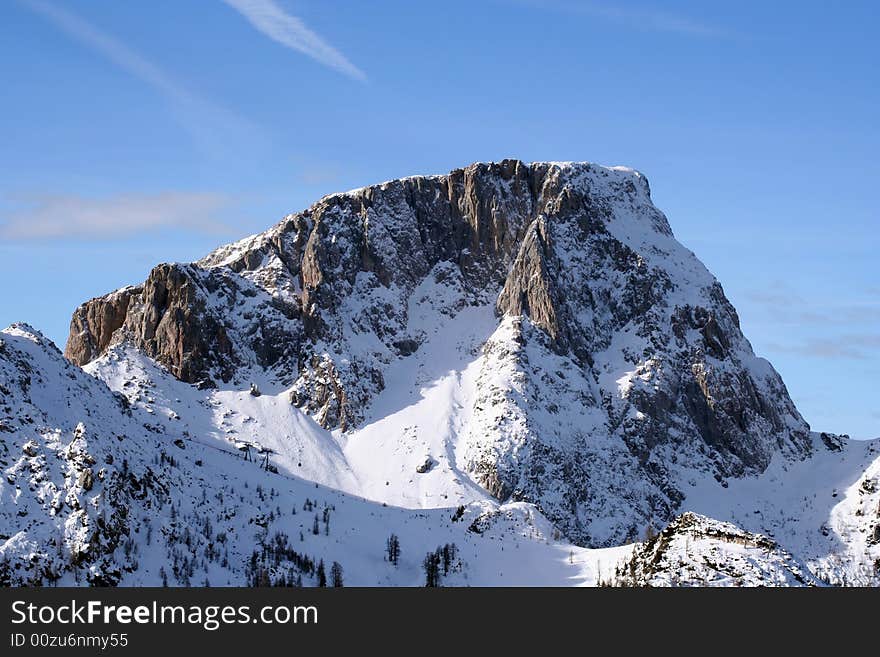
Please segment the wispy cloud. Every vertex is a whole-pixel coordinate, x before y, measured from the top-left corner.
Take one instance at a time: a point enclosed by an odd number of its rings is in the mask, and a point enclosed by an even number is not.
[[[767,346],[770,348],[779,351],[798,354],[807,357],[825,359],[844,359],[862,360],[877,357],[877,350],[880,350],[880,334],[852,334],[826,338],[812,338],[796,344],[784,344],[774,343]]]
[[[221,0],[240,13],[259,31],[268,37],[288,48],[300,52],[337,71],[357,80],[363,81],[367,79],[365,73],[346,58],[346,56],[305,25],[302,20],[285,12],[274,0]]]
[[[816,359],[876,361],[880,356],[880,334],[876,330],[880,317],[880,301],[872,299],[872,289],[849,290],[835,298],[808,298],[783,281],[770,281],[763,288],[744,291],[740,311],[756,311],[777,326],[785,325],[791,336],[790,341],[765,343],[767,349]]]
[[[807,304],[806,300],[797,293],[788,288],[784,288],[779,283],[772,287],[758,290],[747,290],[744,295],[747,300],[758,305],[776,309],[782,308],[803,307]]]
[[[120,40],[96,27],[76,14],[44,0],[18,0],[21,4],[47,20],[70,37],[107,58],[115,66],[152,87],[170,102],[184,126],[191,132],[200,145],[212,151],[215,147],[217,139],[229,139],[233,134],[255,139],[260,132],[253,124],[229,110],[195,94],[175,80],[163,70],[130,48]]]
[[[156,194],[127,194],[101,198],[91,198],[75,195],[60,195],[25,197],[18,199],[19,208],[0,221],[0,237],[13,240],[49,240],[63,238],[115,239],[164,228],[171,228],[219,234],[227,232],[228,226],[218,219],[218,214],[230,205],[230,200],[222,195],[210,193],[167,192]]]
[[[880,322],[880,302],[872,288],[865,290],[861,297],[840,298],[830,301],[820,299],[812,301],[805,299],[802,295],[781,283],[774,283],[763,289],[746,291],[743,298],[779,322],[819,325],[849,325],[873,322]]]
[[[298,172],[297,176],[297,180],[302,183],[310,186],[327,184],[339,180],[340,174],[337,168],[333,167],[317,165],[311,165]]]
[[[519,4],[554,11],[591,16],[642,30],[675,33],[699,37],[720,37],[729,35],[724,30],[680,15],[658,10],[601,2],[573,2],[565,0],[513,0]]]

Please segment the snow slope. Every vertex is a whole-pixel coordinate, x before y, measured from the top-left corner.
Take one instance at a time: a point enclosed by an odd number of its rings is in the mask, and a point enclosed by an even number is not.
[[[802,559],[819,577],[833,584],[880,585],[880,440],[856,441],[813,433],[814,456],[796,463],[777,458],[761,476],[730,480],[728,489],[717,487],[704,480],[695,480],[684,507],[711,517],[731,522],[747,530],[765,534]]]
[[[278,473],[262,470],[259,461],[246,461],[226,436],[230,426],[240,433],[252,423],[237,414],[253,416],[255,443],[270,444],[270,433],[259,432],[276,407],[271,398],[212,397],[184,384],[163,391],[143,373],[149,372],[163,382],[165,374],[133,357],[118,362],[113,375],[133,401],[130,407],[98,380],[66,362],[53,344],[27,325],[15,325],[0,333],[0,391],[2,397],[0,508],[0,572],[4,585],[49,583],[143,585],[248,585],[264,568],[269,580],[315,586],[317,562],[323,560],[327,573],[335,560],[343,567],[345,585],[422,585],[424,555],[448,543],[458,547],[442,585],[591,585],[597,582],[604,562],[609,570],[631,547],[586,551],[553,537],[558,535],[532,504],[479,501],[462,508],[408,509],[369,501],[296,476],[294,458],[304,457],[302,469],[352,484],[341,456],[320,455],[326,435],[305,433],[296,447],[272,455]],[[396,567],[384,559],[385,542],[393,532],[400,538],[402,557]],[[226,419],[213,402],[222,401],[241,409]],[[215,426],[195,440],[190,428]],[[285,402],[282,413],[299,412]],[[176,418],[190,416],[198,425]],[[111,358],[100,365],[106,374]]]
[[[161,567],[172,584],[247,584],[249,556],[281,532],[297,552],[343,565],[348,585],[421,585],[421,557],[439,545],[456,543],[463,565],[443,579],[444,585],[643,585],[876,584],[870,567],[879,554],[872,541],[880,510],[878,441],[854,442],[814,433],[812,458],[794,463],[781,458],[759,477],[731,480],[726,487],[709,478],[695,478],[683,507],[733,524],[724,526],[708,518],[681,533],[678,520],[671,525],[674,538],[656,561],[650,543],[631,559],[632,545],[594,550],[569,545],[531,504],[499,504],[454,467],[457,456],[446,452],[448,438],[461,428],[449,423],[456,395],[477,385],[472,363],[456,366],[449,358],[428,360],[448,366],[451,371],[427,382],[417,399],[388,396],[387,406],[377,406],[377,421],[348,436],[324,430],[287,400],[284,393],[253,396],[247,391],[200,390],[177,380],[138,353],[116,348],[87,369],[122,390],[130,402],[128,411],[104,385],[67,364],[47,340],[28,327],[15,326],[3,335],[5,404],[23,375],[39,372],[39,385],[4,420],[4,453],[21,456],[5,472],[3,509],[25,509],[40,522],[10,536],[1,549],[6,560],[34,563],[63,583],[106,581],[127,585],[161,583]],[[123,442],[87,431],[90,454],[105,451],[127,460],[130,471],[152,467],[163,489],[176,491],[159,508],[128,502],[133,512],[116,548],[91,562],[111,541],[90,535],[90,527],[45,487],[84,500],[105,516],[114,514],[99,481],[87,492],[70,473],[44,470],[47,453],[66,454],[80,427],[109,425],[127,437]],[[186,527],[205,527],[227,536],[214,558],[198,557],[211,543],[206,536],[185,536]],[[400,536],[406,554],[396,568],[383,560],[383,543],[392,532]],[[281,563],[271,577],[298,577],[309,586],[317,577]],[[269,448],[278,474],[261,470],[258,448]],[[21,485],[23,475],[44,483],[31,500]],[[254,462],[245,461],[235,445],[253,444]],[[427,453],[436,461],[428,473],[415,472]],[[83,550],[86,542],[84,567],[72,567],[71,555]],[[323,508],[331,507],[329,536],[324,535]],[[6,514],[3,526],[20,525],[22,516]],[[779,547],[770,548],[753,537],[757,532]],[[645,573],[646,553],[658,564]],[[316,501],[313,511],[301,508],[306,499]],[[450,341],[438,339],[438,358]],[[461,518],[453,521],[459,503],[466,505]],[[318,535],[312,533],[316,512],[320,517]],[[179,566],[187,554],[196,566]],[[291,428],[290,435],[278,435],[278,426]],[[412,443],[400,441],[409,426]],[[40,576],[28,570],[21,583]],[[11,433],[15,417],[22,424]]]

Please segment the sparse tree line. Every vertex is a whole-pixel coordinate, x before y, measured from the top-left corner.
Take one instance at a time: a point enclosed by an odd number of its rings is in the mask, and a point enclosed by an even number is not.
[[[218,492],[215,497],[220,509],[215,519],[195,510],[185,513],[180,512],[180,502],[169,504],[169,521],[160,529],[165,545],[167,562],[158,570],[162,585],[169,586],[171,580],[178,586],[210,586],[208,575],[210,563],[217,563],[224,571],[240,571],[229,554],[228,538],[226,532],[215,532],[214,522],[228,521],[236,512],[223,492]],[[278,504],[267,512],[251,517],[250,522],[258,527],[258,546],[243,565],[245,583],[249,586],[344,586],[344,571],[342,565],[335,561],[326,566],[323,560],[293,549],[287,533],[275,532],[269,540],[268,527],[284,515]],[[331,513],[336,507],[325,503],[320,511],[318,501],[307,498],[302,506],[303,511],[315,512],[312,533],[329,535]],[[259,483],[255,488],[256,495],[263,504],[269,505],[278,495],[276,488],[264,489]],[[151,523],[146,522],[146,545],[151,543],[153,531]],[[122,545],[136,557],[138,549],[136,543]],[[204,491],[200,507],[208,507],[211,503]],[[297,515],[298,506],[292,505],[289,512],[291,516]],[[245,502],[245,496],[237,495],[241,502]],[[300,530],[300,541],[306,540]]]
[[[422,563],[422,567],[425,575],[425,587],[439,587],[443,578],[451,572],[460,571],[462,566],[457,547],[455,543],[448,543],[438,547],[432,552],[427,553]],[[401,547],[399,537],[392,533],[386,541],[384,559],[396,567],[399,563],[401,552]]]
[[[253,551],[246,568],[246,578],[249,586],[256,587],[282,586],[293,587],[300,587],[304,585],[303,576],[311,578],[317,587],[340,587],[344,585],[343,576],[344,572],[342,566],[336,560],[330,565],[329,580],[324,561],[296,551],[291,547],[287,533],[276,532],[271,541],[262,542],[260,548]]]
[[[425,575],[425,587],[440,587],[442,576],[447,576],[451,570],[459,570],[461,566],[456,545],[447,543],[446,545],[440,546],[433,552],[428,552],[423,562],[423,567]]]

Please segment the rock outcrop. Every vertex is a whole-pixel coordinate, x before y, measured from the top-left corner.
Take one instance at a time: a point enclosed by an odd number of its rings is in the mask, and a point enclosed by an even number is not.
[[[632,556],[617,567],[614,573],[603,585],[630,587],[742,586],[814,586],[822,584],[810,573],[808,568],[768,537],[748,532],[733,525],[691,513],[685,513],[675,519],[661,532],[649,536],[645,542],[637,545]]]
[[[71,321],[69,337],[64,355],[71,361],[80,365],[87,363],[101,355],[108,347],[114,334],[122,327],[125,322],[131,300],[140,296],[143,291],[142,287],[128,287],[83,304],[75,311]]]

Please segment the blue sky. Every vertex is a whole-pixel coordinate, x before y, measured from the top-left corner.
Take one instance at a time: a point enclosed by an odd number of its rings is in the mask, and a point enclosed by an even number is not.
[[[195,259],[223,242],[265,229],[286,213],[304,208],[323,194],[415,173],[440,173],[481,159],[580,160],[633,166],[648,175],[656,204],[666,212],[679,239],[697,253],[724,285],[757,352],[773,361],[806,419],[817,429],[880,437],[880,279],[877,275],[880,132],[877,128],[880,4],[852,1],[833,7],[824,2],[577,2],[573,0],[449,0],[445,2],[302,0],[224,0],[125,2],[114,0],[7,0],[0,4],[0,250],[0,325],[26,319],[63,345],[71,312],[83,300],[143,279],[156,262]]]

